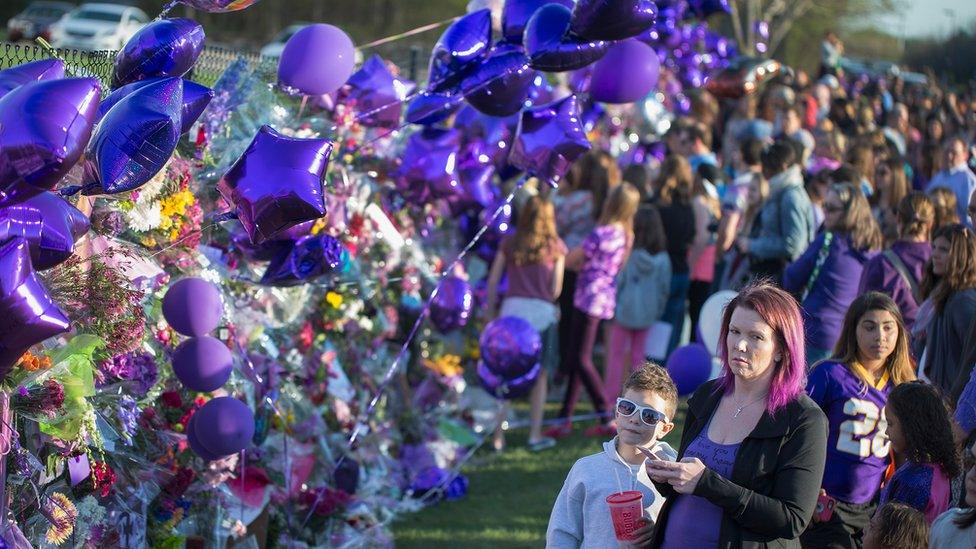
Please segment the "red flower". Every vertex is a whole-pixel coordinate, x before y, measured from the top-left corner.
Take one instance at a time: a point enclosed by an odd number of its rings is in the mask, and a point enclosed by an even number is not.
[[[164,404],[169,407],[174,408],[178,408],[182,406],[182,400],[179,392],[175,391],[166,391],[161,394],[161,398]]]
[[[117,480],[117,476],[110,466],[105,462],[99,462],[95,461],[92,466],[92,478],[95,490],[99,492],[101,497],[107,497],[112,487]]]
[[[314,333],[313,328],[310,322],[306,321],[303,325],[298,335],[298,341],[300,350],[303,352],[307,351],[312,345],[314,337]]]

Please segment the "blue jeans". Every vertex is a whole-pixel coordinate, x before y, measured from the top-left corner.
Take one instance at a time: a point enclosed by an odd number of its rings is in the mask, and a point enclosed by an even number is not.
[[[672,333],[668,348],[668,356],[677,347],[682,335],[687,308],[687,300],[690,283],[690,273],[677,273],[672,275],[670,293],[667,300],[661,320],[672,325]]]

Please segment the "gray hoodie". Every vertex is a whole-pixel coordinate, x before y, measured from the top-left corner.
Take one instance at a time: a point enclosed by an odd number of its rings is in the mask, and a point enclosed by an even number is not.
[[[665,499],[656,491],[643,466],[629,466],[617,453],[614,439],[603,444],[603,452],[581,458],[572,467],[557,498],[551,513],[547,534],[547,548],[601,548],[614,547],[618,545],[615,535],[606,498],[622,489],[642,491],[645,515],[655,521]],[[666,454],[671,459],[676,459],[678,453],[665,442],[658,442],[651,450]],[[636,480],[632,467],[637,469]]]
[[[635,330],[649,328],[662,316],[669,293],[672,274],[671,262],[667,253],[663,252],[653,255],[643,249],[634,249],[617,279],[618,289],[614,320],[623,327]]]

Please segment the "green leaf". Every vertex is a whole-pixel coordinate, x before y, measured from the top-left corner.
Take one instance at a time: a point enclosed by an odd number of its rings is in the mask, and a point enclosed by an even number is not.
[[[442,419],[438,425],[438,432],[444,438],[452,441],[462,446],[473,446],[479,441],[469,429],[453,421],[446,419]]]

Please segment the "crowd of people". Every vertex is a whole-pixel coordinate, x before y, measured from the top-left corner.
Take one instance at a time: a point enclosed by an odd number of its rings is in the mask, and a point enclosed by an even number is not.
[[[972,467],[976,424],[976,179],[972,154],[976,143],[976,94],[958,95],[931,85],[908,85],[897,77],[849,79],[828,69],[816,82],[798,71],[741,100],[720,102],[703,91],[693,98],[690,115],[676,119],[662,139],[666,154],[624,167],[607,150],[593,150],[578,161],[560,189],[519,201],[515,233],[506,238],[492,268],[488,313],[524,316],[542,333],[548,375],[541,376],[532,394],[530,449],[543,450],[573,431],[572,417],[583,389],[602,420],[585,434],[613,438],[600,454],[580,460],[569,474],[551,513],[549,547],[603,547],[616,542],[604,498],[627,484],[643,492],[647,524],[631,541],[636,546],[693,547],[923,547],[976,547],[976,468]],[[718,348],[722,369],[717,379],[702,385],[690,399],[678,450],[659,441],[672,428],[678,397],[665,369],[646,362],[645,345],[650,333],[668,329],[668,352],[700,336],[697,327],[704,302],[719,289],[739,292],[725,311]],[[551,381],[565,386],[559,425],[542,430],[542,410]],[[504,273],[509,285],[500,308],[495,295]]]

